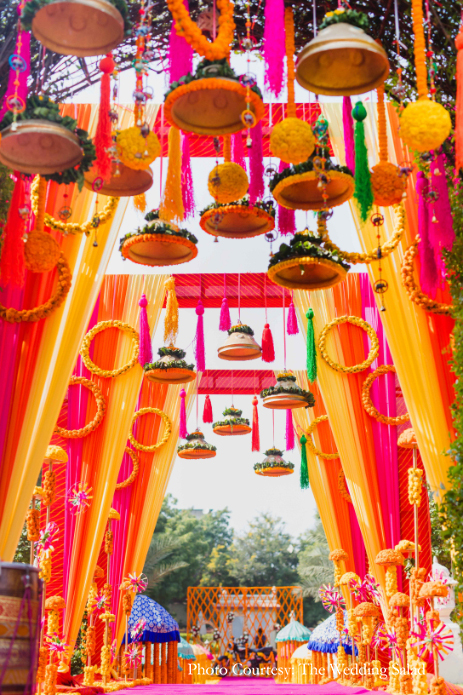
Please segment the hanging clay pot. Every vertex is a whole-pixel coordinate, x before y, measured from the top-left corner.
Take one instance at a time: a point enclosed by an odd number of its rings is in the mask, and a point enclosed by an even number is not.
[[[296,382],[296,377],[290,372],[283,372],[278,374],[277,381],[275,385],[263,390],[259,395],[263,400],[264,407],[271,409],[283,410],[294,409],[304,407],[313,407],[315,403],[314,395],[309,391],[304,391]]]
[[[246,361],[256,359],[260,357],[262,353],[261,348],[253,337],[254,333],[250,327],[240,323],[236,326],[232,326],[228,332],[228,336],[224,343],[218,350],[218,354],[219,358],[230,361]]]
[[[130,197],[140,195],[151,188],[153,181],[153,174],[151,168],[140,170],[131,169],[123,164],[114,162],[112,164],[112,173],[109,181],[95,181],[100,178],[94,169],[84,175],[84,187],[91,190],[96,190],[103,195],[117,197]]]
[[[223,411],[225,418],[224,420],[213,423],[213,429],[214,433],[223,436],[232,436],[243,435],[251,432],[251,428],[248,420],[241,417],[242,411],[231,406]]]
[[[294,464],[287,462],[283,459],[283,452],[275,448],[272,448],[264,452],[266,457],[263,462],[254,465],[254,470],[257,475],[268,477],[278,477],[290,475],[294,472]]]
[[[198,252],[196,244],[198,240],[194,235],[172,223],[159,219],[159,211],[153,210],[144,217],[149,223],[142,228],[138,228],[135,232],[126,234],[121,240],[120,250],[123,257],[135,263],[150,266],[164,266],[181,264],[189,261],[196,257]]]
[[[258,236],[273,230],[275,226],[275,216],[273,204],[267,205],[265,210],[263,204],[255,205],[235,203],[225,205],[218,205],[203,212],[200,221],[200,225],[203,230],[212,236],[236,239],[243,239]]]
[[[186,437],[186,443],[178,446],[177,451],[179,457],[185,459],[206,459],[216,457],[216,447],[207,443],[204,439],[204,435],[201,431],[197,430]]]
[[[156,362],[145,364],[144,369],[147,380],[157,383],[172,384],[181,384],[193,381],[196,377],[196,373],[192,364],[187,364],[184,359],[186,352],[173,346],[159,348],[158,353],[160,359]]]

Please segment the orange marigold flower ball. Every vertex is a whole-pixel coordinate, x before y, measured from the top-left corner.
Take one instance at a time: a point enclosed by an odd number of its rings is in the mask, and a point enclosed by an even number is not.
[[[59,245],[53,237],[49,234],[44,232],[33,230],[28,236],[24,249],[25,260],[25,264],[28,270],[38,273],[43,273],[51,271],[57,264],[61,253]]]
[[[388,162],[380,162],[372,168],[371,181],[374,198],[374,204],[385,207],[397,204],[401,201],[407,185],[407,181],[406,176],[401,176],[399,167]]]
[[[232,162],[226,162],[215,166],[209,175],[208,182],[208,189],[211,195],[215,198],[217,202],[225,204],[241,199],[247,192],[249,185],[247,174],[240,165]]]

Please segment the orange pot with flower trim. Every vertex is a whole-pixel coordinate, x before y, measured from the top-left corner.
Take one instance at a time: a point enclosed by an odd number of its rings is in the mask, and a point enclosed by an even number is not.
[[[201,213],[200,227],[207,233],[213,236],[235,239],[241,239],[250,238],[261,235],[273,230],[275,226],[275,213],[273,203],[264,203],[260,201],[253,205],[246,201],[225,205],[215,204]]]
[[[126,234],[120,241],[120,251],[123,257],[135,263],[150,266],[164,266],[181,264],[189,261],[196,257],[198,252],[196,244],[198,240],[194,235],[172,223],[160,220],[158,210],[153,210],[144,217],[149,223],[134,232]]]

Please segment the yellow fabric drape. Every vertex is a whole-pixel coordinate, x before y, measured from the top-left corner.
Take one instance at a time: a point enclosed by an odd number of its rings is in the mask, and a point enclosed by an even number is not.
[[[365,432],[361,429],[365,423],[356,420],[356,411],[352,399],[354,395],[349,384],[350,375],[337,372],[330,368],[322,359],[318,358],[318,385],[321,391],[338,452],[340,456],[347,483],[362,534],[369,561],[379,582],[384,586],[385,577],[383,568],[374,564],[375,556],[386,547],[384,531],[378,503],[378,491],[371,488],[369,470],[372,453],[365,445]],[[337,312],[333,289],[310,292],[294,291],[293,299],[298,315],[300,325],[305,325],[305,315],[309,307],[313,308],[316,345],[322,328],[339,314],[345,312]],[[343,347],[338,331],[332,330],[327,342],[328,349],[332,359],[341,364],[347,364],[343,351]]]
[[[380,314],[382,322],[423,460],[428,481],[433,491],[440,492],[442,486],[447,487],[447,470],[451,462],[445,454],[451,443],[448,404],[443,401],[429,328],[429,318],[423,310],[409,300],[402,285],[400,271],[403,255],[417,232],[413,211],[413,200],[406,207],[410,225],[415,225],[414,233],[408,232],[393,253],[382,260],[383,276],[390,287],[384,296],[387,309]],[[321,107],[330,124],[330,137],[335,155],[341,163],[345,163],[342,120],[342,105],[322,103]],[[376,229],[371,223],[361,224],[355,203],[350,204],[358,235],[363,251],[369,251],[377,246]],[[366,121],[366,135],[369,154],[376,156],[378,150],[376,136],[376,105],[366,105],[369,117]],[[394,141],[391,125],[391,114],[388,109],[389,162],[401,165],[404,160],[402,150],[391,146]],[[392,208],[383,208],[385,220],[382,241],[391,237],[396,221]],[[369,278],[372,284],[378,279],[378,263],[368,265]],[[415,195],[409,181],[408,195]],[[381,301],[377,295],[376,299],[379,307]]]
[[[82,480],[89,481],[93,489],[93,501],[87,512],[79,517],[77,524],[85,524],[85,531],[81,535],[81,545],[74,543],[69,573],[68,596],[64,627],[66,641],[73,645],[77,636],[106,526],[121,463],[125,448],[143,377],[143,368],[138,364],[133,368],[112,381],[106,414],[101,427],[102,431],[97,447],[93,448],[90,441],[87,456],[84,442],[83,470],[81,474]],[[111,285],[112,276],[106,276],[100,297],[99,320],[111,318],[123,321],[133,327],[138,328],[140,295],[145,292],[148,302],[147,312],[150,329],[154,335],[165,297],[164,285],[167,275],[151,275],[145,276],[128,276],[124,296],[119,298],[120,309],[115,316],[113,291],[104,289]],[[118,331],[113,361],[118,366],[130,361],[133,349],[131,342],[124,333]],[[88,459],[92,454],[98,456],[98,463]],[[102,355],[97,355],[98,363],[103,364]],[[169,441],[171,445],[174,434]],[[76,526],[76,535],[79,530]]]

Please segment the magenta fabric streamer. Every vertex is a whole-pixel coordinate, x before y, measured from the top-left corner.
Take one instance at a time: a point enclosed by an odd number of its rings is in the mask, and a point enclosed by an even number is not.
[[[203,318],[204,312],[204,306],[201,300],[199,300],[196,308],[197,320],[197,325],[195,343],[195,349],[196,367],[198,371],[203,372],[205,371],[205,352],[204,329],[204,322]]]
[[[280,96],[283,86],[285,46],[284,0],[266,0],[265,5],[265,21],[263,41],[263,55],[265,63],[265,87],[276,97]]]
[[[437,194],[437,198],[434,203],[433,210],[437,221],[429,225],[429,240],[431,245],[438,253],[440,258],[443,247],[444,248],[451,251],[455,238],[455,234],[453,226],[453,220],[448,192],[444,155],[440,154],[431,162],[431,183],[433,191]]]
[[[240,165],[247,172],[245,153],[243,141],[242,132],[232,134],[231,139],[231,161]]]
[[[6,321],[0,320],[0,358],[3,370],[2,384],[2,388],[0,392],[0,461],[5,461],[4,450],[10,414],[10,410],[13,404],[13,380],[16,373],[16,364],[20,357],[20,335],[23,330],[20,323],[11,323]],[[24,288],[14,288],[9,285],[3,288],[2,297],[2,301],[6,306],[21,309],[23,300]]]
[[[145,294],[143,294],[139,301],[140,312],[139,313],[139,338],[140,342],[139,357],[139,362],[142,367],[146,364],[150,364],[153,360],[152,351],[151,339],[147,313],[147,306],[148,302]]]
[[[19,31],[16,43],[15,53],[20,55],[25,61],[26,65],[26,69],[18,75],[19,84],[17,88],[17,95],[26,103],[28,93],[28,89],[27,85],[30,74],[30,32]],[[16,79],[16,71],[10,68],[7,90],[0,111],[0,120],[3,118],[7,110],[6,101],[8,97],[15,94],[16,88],[14,83]],[[22,12],[19,5],[17,9],[19,15]]]
[[[353,552],[353,558],[356,572],[362,579],[367,572],[366,551],[361,531],[353,505],[349,503],[348,505],[348,509],[350,524],[350,529]]]
[[[175,82],[187,74],[192,72],[193,68],[193,50],[184,37],[177,34],[175,27],[175,20],[172,23],[169,41],[169,61],[170,83]],[[184,6],[189,12],[189,7],[188,0],[184,0]]]
[[[186,415],[186,407],[185,403],[186,393],[183,387],[180,392],[181,405],[180,406],[179,436],[180,438],[184,439],[188,436],[186,421],[187,420]]]
[[[286,427],[285,434],[286,450],[289,451],[293,450],[295,446],[295,441],[293,421],[292,410],[287,408],[286,413]]]
[[[250,179],[249,190],[248,190],[250,202],[253,203],[257,200],[263,198],[265,192],[264,177],[263,150],[262,127],[262,123],[258,122],[252,130],[252,145],[250,149],[249,162]]]
[[[278,204],[278,230],[281,235],[295,234],[296,230],[295,211],[286,208]],[[291,165],[282,161],[280,161],[279,168],[279,173],[280,173]]]
[[[400,529],[400,511],[397,436],[397,428],[371,419],[374,440],[375,456],[375,464],[377,473],[380,508],[385,536],[386,547],[393,548],[401,540]],[[380,365],[393,363],[373,291],[367,274],[362,272],[359,276],[362,301],[362,318],[370,324],[377,335],[379,342],[379,352],[378,356],[369,369],[370,373]],[[396,400],[396,376],[393,372],[374,380],[371,389],[371,398],[376,408],[382,413],[390,417],[397,417]],[[365,334],[364,339],[366,354],[369,350],[369,339]]]
[[[354,133],[354,126],[352,114],[352,105],[350,96],[343,97],[343,127],[346,165],[354,175],[355,173],[355,156]]]
[[[435,297],[437,288],[439,283],[439,274],[435,255],[429,241],[429,228],[432,223],[432,210],[429,209],[429,204],[427,200],[428,188],[428,182],[423,172],[419,171],[417,175],[416,185],[416,189],[418,196],[418,228],[420,239],[418,246],[420,261],[420,283],[422,291],[431,297]]]
[[[294,335],[299,333],[297,318],[293,301],[293,299],[291,296],[291,302],[289,306],[287,322],[287,335]]]
[[[193,180],[191,166],[190,147],[188,134],[184,133],[182,135],[182,150],[181,173],[181,182],[182,196],[185,218],[190,218],[194,217],[195,207]]]

